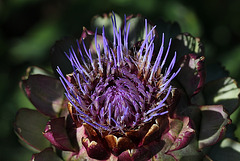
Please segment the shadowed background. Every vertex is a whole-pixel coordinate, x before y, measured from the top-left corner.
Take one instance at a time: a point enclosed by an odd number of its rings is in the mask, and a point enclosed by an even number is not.
[[[197,37],[200,37],[205,46],[206,63],[209,64],[220,62],[230,71],[230,75],[240,82],[240,21],[239,17],[240,13],[240,1],[236,0],[227,1],[225,0],[199,0],[195,1],[187,0],[180,1],[174,0],[163,1],[159,0],[90,0],[86,1],[78,0],[16,0],[4,0],[0,2],[0,77],[1,81],[0,86],[0,100],[1,104],[0,111],[0,160],[23,161],[30,159],[32,152],[22,147],[13,131],[13,126],[14,118],[18,109],[22,107],[34,108],[19,88],[18,84],[27,67],[31,65],[39,66],[50,70],[50,66],[49,51],[54,42],[66,36],[80,37],[83,25],[90,29],[90,21],[93,16],[97,14],[108,13],[112,11],[116,12],[122,17],[126,14],[135,14],[139,13],[145,16],[153,22],[160,18],[171,22],[176,21],[180,24],[182,32],[188,32]],[[240,127],[240,119],[238,112],[231,119]],[[240,139],[240,128],[235,132]]]

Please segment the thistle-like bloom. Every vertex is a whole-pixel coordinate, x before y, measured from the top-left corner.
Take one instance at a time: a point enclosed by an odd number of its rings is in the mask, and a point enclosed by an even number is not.
[[[97,39],[97,29],[95,33],[95,43],[96,55],[93,55],[86,47],[83,39],[82,42],[84,50],[82,52],[78,43],[78,56],[72,48],[66,55],[71,63],[73,68],[74,73],[65,76],[59,67],[57,70],[60,75],[60,79],[66,91],[65,95],[68,99],[70,108],[74,111],[73,116],[75,120],[86,123],[96,129],[101,133],[106,130],[109,133],[116,133],[123,134],[131,130],[137,129],[146,123],[151,122],[160,116],[168,113],[170,104],[166,101],[174,92],[174,87],[172,87],[171,82],[180,70],[180,68],[175,72],[172,71],[176,61],[176,53],[167,69],[163,68],[167,58],[171,43],[171,39],[166,53],[164,56],[164,33],[162,37],[162,44],[155,60],[151,63],[154,52],[154,42],[155,36],[153,33],[154,27],[149,30],[146,19],[145,21],[146,30],[145,37],[139,49],[128,50],[128,40],[130,25],[126,26],[126,20],[124,27],[123,40],[121,30],[117,30],[116,19],[112,15],[113,29],[113,42],[110,46],[105,36],[104,26],[102,30],[102,39],[103,44],[98,44]]]
[[[226,125],[231,123],[229,116],[237,107],[239,102],[239,89],[231,78],[227,76],[226,72],[221,72],[217,76],[214,72],[205,82],[205,75],[203,47],[199,39],[186,33],[180,34],[165,33],[167,38],[170,34],[174,39],[165,38],[164,32],[151,24],[140,16],[133,16],[125,17],[123,26],[118,25],[120,20],[113,13],[108,16],[94,18],[94,25],[102,29],[100,34],[97,29],[94,33],[84,28],[81,39],[75,43],[70,40],[59,41],[52,49],[53,67],[59,79],[41,69],[34,67],[28,69],[27,76],[23,78],[21,84],[26,94],[38,111],[26,109],[21,109],[17,115],[15,125],[15,130],[20,139],[21,139],[40,153],[33,155],[33,160],[43,159],[54,160],[112,160],[125,161],[166,160],[180,160],[184,159],[197,160],[216,158],[211,152],[215,150],[216,145],[209,152],[204,148],[214,144],[223,138],[226,130]],[[168,27],[170,32],[179,26],[163,23],[159,24]],[[67,60],[66,66],[62,59]],[[31,126],[25,122],[32,122]],[[103,19],[103,24],[99,23]],[[223,141],[232,142],[228,140]]]

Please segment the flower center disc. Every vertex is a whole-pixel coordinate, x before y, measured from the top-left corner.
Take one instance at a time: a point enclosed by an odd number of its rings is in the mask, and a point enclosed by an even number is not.
[[[99,124],[106,124],[113,127],[123,129],[127,128],[129,129],[134,128],[135,125],[140,123],[144,117],[143,114],[145,114],[145,108],[151,101],[152,105],[156,101],[152,98],[154,90],[152,88],[151,95],[149,90],[146,89],[142,82],[137,76],[138,71],[136,67],[133,63],[128,60],[128,64],[124,62],[119,67],[115,67],[108,62],[104,63],[103,69],[107,69],[103,73],[104,77],[98,76],[93,76],[98,80],[93,82],[98,82],[93,91],[91,97],[92,102],[90,105],[91,109],[90,113]]]

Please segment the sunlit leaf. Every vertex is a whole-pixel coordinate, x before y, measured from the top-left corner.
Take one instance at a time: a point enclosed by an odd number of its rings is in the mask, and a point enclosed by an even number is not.
[[[187,33],[184,33],[180,34],[174,39],[173,40],[171,48],[171,51],[174,52],[176,51],[179,58],[185,55],[194,53],[198,55],[200,57],[204,55],[204,51],[203,44],[201,43],[199,38],[196,38],[191,35],[192,34]]]
[[[206,102],[206,104],[222,104],[225,110],[230,114],[238,107],[239,103],[239,99],[240,89],[238,88],[236,83],[235,80],[229,77],[227,77],[207,83],[203,90],[204,95]]]
[[[46,71],[46,70],[36,66],[31,66],[27,68],[26,72],[26,76],[23,78],[27,79],[29,77],[27,76],[33,75],[37,75],[37,74],[49,76],[53,77],[53,75],[48,71]]]

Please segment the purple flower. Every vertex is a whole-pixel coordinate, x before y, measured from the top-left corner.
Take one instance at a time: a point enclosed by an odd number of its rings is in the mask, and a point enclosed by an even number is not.
[[[94,33],[85,29],[79,41],[73,44],[71,39],[58,42],[52,49],[53,69],[57,71],[59,80],[48,74],[43,70],[35,67],[28,71],[21,84],[25,92],[38,111],[24,109],[20,110],[16,117],[15,130],[18,136],[41,153],[33,155],[33,160],[45,158],[51,160],[55,159],[64,160],[147,160],[151,159],[164,160],[180,160],[186,157],[195,160],[202,160],[208,152],[204,152],[204,147],[213,145],[223,138],[226,127],[230,122],[229,115],[234,111],[238,104],[239,89],[231,78],[223,74],[215,81],[208,77],[206,82],[204,63],[203,47],[199,39],[185,33],[173,35],[174,39],[166,39],[163,32],[140,16],[125,16],[123,25],[115,13],[101,17],[97,16],[93,20],[93,26],[101,28],[101,34],[97,28]],[[39,124],[38,127],[30,127],[25,122],[31,120],[33,125]],[[165,25],[171,28],[178,28],[163,22],[159,25]],[[60,156],[56,155],[54,148],[58,148]],[[67,51],[63,46],[70,43]],[[68,64],[62,63],[62,59],[66,60]],[[32,131],[40,135],[32,135]],[[43,116],[39,112],[43,113],[49,117]],[[54,147],[49,149],[50,143]],[[232,102],[226,101],[230,98]],[[32,116],[26,118],[27,114]]]
[[[82,42],[84,50],[82,52],[78,43],[78,49],[79,57],[75,52],[72,47],[66,55],[71,63],[74,72],[65,76],[58,66],[57,70],[60,75],[60,79],[65,89],[65,94],[69,101],[69,106],[75,110],[74,114],[75,120],[86,123],[101,132],[106,130],[110,133],[118,133],[123,134],[128,131],[138,128],[142,124],[150,122],[160,116],[168,113],[168,106],[167,99],[171,97],[176,89],[170,84],[180,70],[180,68],[175,72],[172,71],[176,61],[176,54],[172,59],[170,65],[163,70],[171,44],[171,40],[166,54],[164,56],[164,33],[162,38],[163,40],[156,59],[151,65],[151,61],[154,53],[154,42],[155,36],[153,33],[154,27],[149,29],[147,26],[147,20],[145,20],[146,32],[146,36],[139,48],[132,51],[128,49],[128,40],[130,25],[124,25],[123,42],[120,28],[117,32],[116,19],[112,15],[113,27],[113,44],[108,43],[105,35],[104,26],[102,32],[102,45],[97,42],[97,29],[95,33],[95,46],[96,54],[92,54],[91,50],[87,50],[83,39]],[[101,51],[100,45],[104,49]]]

